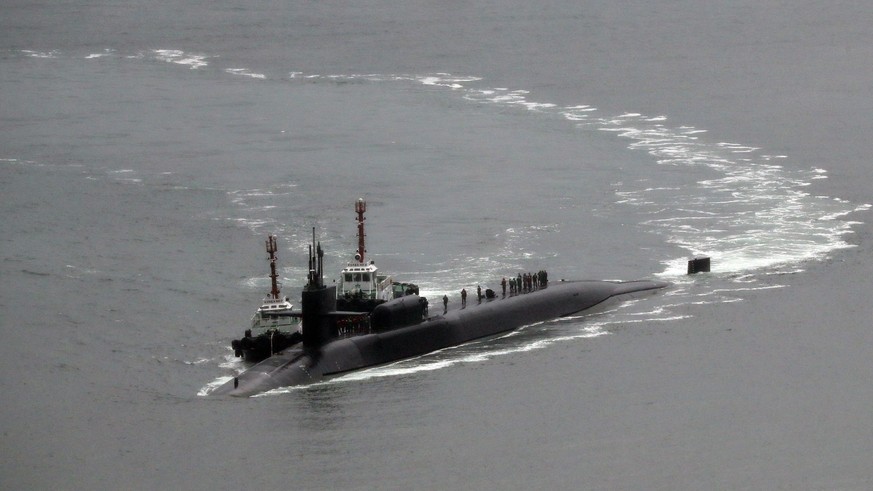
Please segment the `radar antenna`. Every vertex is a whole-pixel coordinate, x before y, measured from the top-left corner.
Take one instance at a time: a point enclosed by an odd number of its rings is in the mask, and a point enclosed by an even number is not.
[[[277,244],[276,237],[272,235],[269,235],[266,244],[266,250],[269,254],[270,267],[271,271],[270,275],[271,281],[271,294],[273,299],[279,299],[280,292],[277,281],[278,275],[276,271],[276,260]]]
[[[359,198],[355,205],[355,210],[357,214],[358,230],[358,248],[356,254],[356,260],[360,263],[365,263],[365,251],[366,253],[365,244],[364,221],[365,219],[364,214],[366,210],[366,203],[363,198]]]

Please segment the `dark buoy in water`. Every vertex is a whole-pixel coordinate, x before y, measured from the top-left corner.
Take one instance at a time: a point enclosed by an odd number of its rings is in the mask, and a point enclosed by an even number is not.
[[[703,272],[710,272],[710,257],[697,257],[699,258],[694,258],[688,261],[688,265],[687,274],[689,275],[698,273]]]

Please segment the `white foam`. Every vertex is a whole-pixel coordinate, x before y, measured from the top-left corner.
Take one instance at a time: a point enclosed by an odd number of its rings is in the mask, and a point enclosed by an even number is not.
[[[85,59],[96,59],[110,56],[116,52],[112,49],[106,48],[103,52],[99,53],[93,53],[86,56],[85,55]]]
[[[202,358],[195,361],[184,361],[183,359],[183,363],[187,365],[200,365],[208,362],[211,360],[204,358]]]
[[[60,51],[54,50],[45,52],[32,50],[21,50],[21,52],[30,57],[36,58],[53,59],[58,57]]]
[[[243,68],[227,68],[224,72],[236,75],[247,76],[251,78],[258,79],[262,79],[260,80],[266,79],[266,75],[259,73],[254,73],[247,69]]]
[[[197,54],[186,54],[183,50],[165,49],[157,49],[152,51],[155,58],[161,61],[188,66],[192,69],[197,69],[208,66],[207,55]]]
[[[561,114],[562,114],[564,118],[570,121],[585,121],[591,118],[591,113],[596,112],[596,108],[586,105],[578,105],[576,106],[569,106],[564,108]]]
[[[233,376],[222,376],[224,377],[219,377],[203,386],[197,393],[197,396],[203,397],[208,396],[211,392],[233,379]]]
[[[333,380],[338,383],[352,381],[358,381],[386,377],[401,376],[442,369],[459,364],[468,364],[485,362],[497,357],[542,349],[557,343],[599,337],[609,333],[601,329],[602,325],[596,324],[587,327],[579,331],[552,337],[542,337],[510,346],[495,346],[498,342],[492,341],[469,344],[444,349],[415,358],[401,361],[384,366],[353,372]],[[504,339],[511,336],[507,335],[499,339]]]
[[[823,202],[804,191],[813,179],[822,178],[826,172],[822,168],[806,172],[788,171],[783,166],[767,163],[782,156],[753,157],[759,148],[728,142],[707,143],[688,135],[697,132],[688,127],[671,128],[653,123],[652,119],[630,113],[601,122],[601,130],[614,132],[632,141],[628,148],[644,150],[653,156],[659,165],[705,167],[722,175],[665,192],[661,188],[649,185],[635,191],[619,191],[619,202],[648,209],[646,214],[656,216],[642,223],[662,231],[667,241],[687,249],[691,255],[708,255],[717,261],[719,272],[761,270],[820,258],[835,250],[852,247],[841,238],[851,231],[849,222],[841,222],[834,219],[859,210],[844,203]],[[665,260],[666,268],[662,276],[684,275],[687,257]],[[736,154],[750,155],[741,159],[732,158]],[[682,213],[693,209],[691,215]]]

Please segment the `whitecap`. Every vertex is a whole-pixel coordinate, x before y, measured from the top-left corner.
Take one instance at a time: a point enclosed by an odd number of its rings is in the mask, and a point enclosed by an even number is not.
[[[93,53],[86,56],[85,55],[85,59],[94,59],[106,57],[110,56],[114,53],[113,49],[106,48],[103,52],[99,53]]]
[[[183,50],[167,49],[157,49],[152,51],[156,59],[165,62],[188,66],[192,69],[198,69],[206,66],[209,64],[206,60],[208,56],[200,54],[186,54]]]
[[[262,79],[260,80],[266,79],[266,75],[259,73],[254,73],[247,69],[243,68],[227,68],[224,72],[236,75],[247,76],[251,78],[258,79]]]
[[[56,50],[46,51],[41,51],[29,50],[25,49],[20,51],[30,57],[36,58],[40,58],[49,59],[57,58],[60,52]]]

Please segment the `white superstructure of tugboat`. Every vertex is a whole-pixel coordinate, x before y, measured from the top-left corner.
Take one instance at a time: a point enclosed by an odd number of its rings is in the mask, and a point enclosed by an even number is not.
[[[287,330],[292,328],[296,329],[298,323],[297,319],[291,316],[293,310],[293,306],[287,297],[278,299],[268,296],[263,300],[262,304],[256,311],[251,320],[251,326],[252,334],[256,335],[271,329],[280,329]]]

